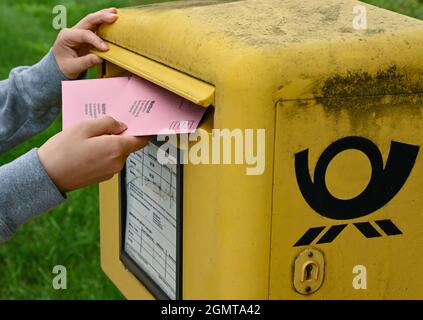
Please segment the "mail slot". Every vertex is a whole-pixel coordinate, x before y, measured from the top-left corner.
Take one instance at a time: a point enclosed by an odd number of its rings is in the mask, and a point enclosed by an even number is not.
[[[194,144],[174,145],[174,161],[164,165],[156,158],[162,143],[154,136],[146,148],[130,156],[123,172],[100,186],[101,263],[104,271],[128,299],[393,299],[423,298],[423,275],[421,271],[423,239],[423,167],[421,146],[423,141],[423,22],[355,1],[324,0],[303,2],[274,0],[208,1],[181,1],[120,9],[117,23],[100,28],[99,34],[111,47],[107,53],[97,53],[106,60],[99,70],[100,78],[135,74],[208,109],[199,130],[206,137],[212,138],[216,129],[265,131],[263,171],[247,175],[249,163],[199,164],[178,162],[181,154],[189,153]],[[356,30],[353,23],[355,11],[367,15],[368,27]]]

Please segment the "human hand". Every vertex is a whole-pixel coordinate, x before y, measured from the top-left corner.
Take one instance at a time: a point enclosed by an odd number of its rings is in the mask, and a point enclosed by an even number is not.
[[[93,13],[87,16],[72,28],[61,30],[52,49],[54,55],[61,71],[68,79],[72,80],[76,79],[89,68],[101,63],[102,59],[95,55],[89,53],[90,49],[94,48],[104,52],[108,50],[106,43],[98,36],[95,33],[98,27],[104,23],[112,23],[116,21],[118,17],[116,8],[109,8]]]
[[[110,179],[115,174],[121,171],[129,154],[143,148],[148,142],[148,138],[143,137],[121,136],[119,134],[126,130],[127,126],[110,117],[103,117],[103,118],[87,121],[61,132],[54,136],[38,149],[38,155],[41,163],[45,170],[57,187],[62,192],[67,192]]]

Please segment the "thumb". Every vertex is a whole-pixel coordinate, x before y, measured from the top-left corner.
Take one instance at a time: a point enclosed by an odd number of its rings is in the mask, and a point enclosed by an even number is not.
[[[80,131],[88,138],[104,135],[119,135],[128,128],[124,123],[120,122],[109,116],[106,116],[101,118],[84,122],[80,124]]]
[[[121,145],[123,148],[125,154],[128,155],[131,153],[135,152],[143,148],[147,145],[149,140],[148,137],[125,136],[119,136],[120,142],[121,140]]]

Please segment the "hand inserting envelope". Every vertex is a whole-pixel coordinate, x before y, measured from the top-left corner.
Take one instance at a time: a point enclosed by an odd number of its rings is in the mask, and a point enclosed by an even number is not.
[[[62,81],[63,117],[63,128],[65,129],[83,121],[108,115],[126,124],[128,128],[122,135],[145,136],[164,134],[190,133],[195,131],[206,109],[191,102],[173,93],[137,76],[123,77],[88,80]]]

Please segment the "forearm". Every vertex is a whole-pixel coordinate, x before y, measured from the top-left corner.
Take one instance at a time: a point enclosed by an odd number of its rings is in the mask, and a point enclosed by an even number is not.
[[[61,81],[66,79],[60,70],[52,53],[50,51],[40,62],[31,67],[19,67],[12,70],[7,80],[0,81],[0,153],[4,152],[47,128],[57,116],[60,112],[61,88]]]
[[[18,226],[35,216],[52,208],[62,203],[65,199],[64,195],[60,192],[45,171],[38,158],[37,150],[34,149],[9,164],[0,167],[0,242],[6,240],[11,237],[16,230]]]

